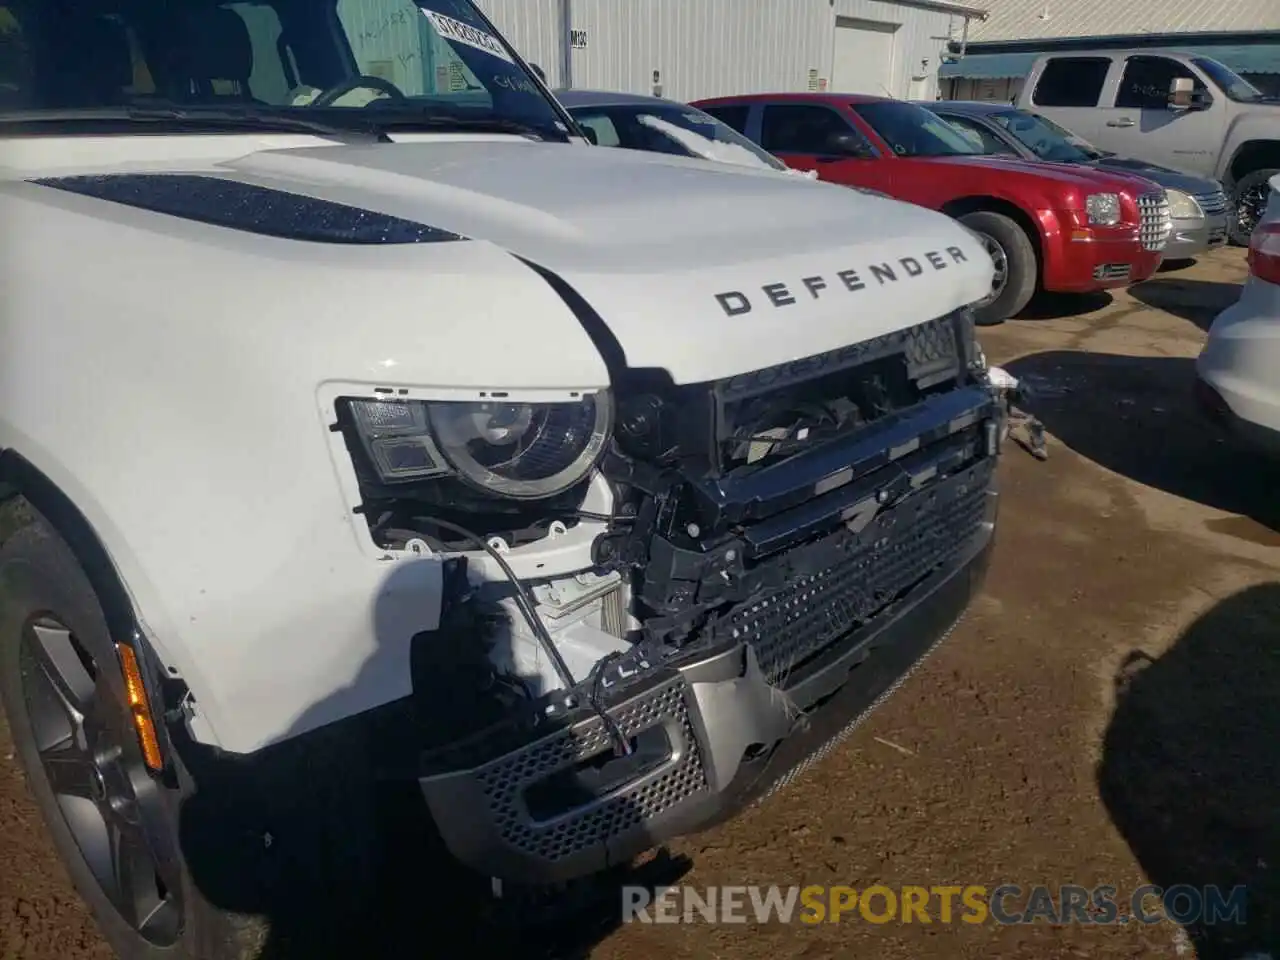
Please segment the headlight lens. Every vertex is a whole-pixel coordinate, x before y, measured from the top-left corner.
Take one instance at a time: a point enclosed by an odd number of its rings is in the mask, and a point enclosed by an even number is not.
[[[1095,225],[1112,226],[1121,222],[1121,213],[1120,200],[1117,194],[1108,193],[1089,195],[1086,201],[1086,210],[1090,223]]]
[[[1195,199],[1190,195],[1181,191],[1169,189],[1166,192],[1170,205],[1171,218],[1176,219],[1198,219],[1203,217],[1203,210]]]
[[[447,402],[360,400],[350,401],[354,422],[375,469],[385,483],[411,482],[451,474],[483,491],[516,499],[541,499],[560,493],[582,480],[597,462],[612,430],[613,410],[609,394],[604,391],[565,403]]]

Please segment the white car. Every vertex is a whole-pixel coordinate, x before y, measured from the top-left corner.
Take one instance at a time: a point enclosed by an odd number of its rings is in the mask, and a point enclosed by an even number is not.
[[[1271,194],[1263,216],[1251,237],[1248,256],[1250,273],[1238,301],[1215,319],[1197,363],[1197,397],[1204,412],[1249,445],[1280,456],[1280,175],[1271,180]]]
[[[511,885],[584,877],[731,814],[825,748],[947,634],[980,583],[994,533],[1000,409],[975,346],[970,305],[990,289],[993,265],[972,233],[936,212],[779,172],[593,146],[471,0],[387,0],[376,24],[363,4],[105,0],[23,5],[5,27],[7,51],[27,50],[0,88],[0,221],[10,242],[0,252],[0,493],[0,690],[19,757],[59,853],[121,957],[256,956],[266,922],[288,916],[319,937],[373,896],[374,775],[403,777],[426,798],[421,811],[463,865]]]

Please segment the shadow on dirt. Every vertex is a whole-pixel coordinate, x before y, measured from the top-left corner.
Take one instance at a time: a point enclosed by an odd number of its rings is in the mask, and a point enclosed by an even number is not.
[[[1246,517],[1280,532],[1280,466],[1236,445],[1200,414],[1193,399],[1194,361],[1182,358],[1138,357],[1067,351],[1051,351],[1028,355],[1004,366],[1032,392],[1027,407],[1041,419],[1056,442],[1120,475],[1189,500]],[[1280,543],[1280,538],[1243,520],[1253,531],[1235,531],[1235,535]]]
[[[533,893],[507,888],[499,900],[490,880],[469,871],[452,858],[432,828],[421,793],[414,783],[382,783],[370,787],[368,806],[351,799],[360,775],[336,790],[321,780],[341,775],[334,765],[284,761],[269,750],[250,768],[213,770],[200,763],[201,791],[183,806],[182,848],[200,896],[219,910],[243,917],[236,955],[250,960],[349,960],[353,957],[418,960],[425,956],[518,956],[532,960],[586,960],[595,946],[622,924],[623,887],[653,889],[678,883],[691,864],[662,852],[641,866],[629,866],[579,882]],[[349,751],[334,749],[334,729],[318,741],[334,760],[353,756]],[[306,736],[290,746],[297,757]]]
[[[456,604],[436,630],[414,635],[408,655],[413,696],[298,736],[245,758],[228,758],[186,741],[180,753],[198,789],[182,803],[180,841],[194,886],[216,910],[246,918],[234,955],[259,960],[349,960],[353,957],[418,960],[425,956],[518,956],[532,960],[575,960],[589,956],[592,949],[623,922],[623,886],[653,888],[677,884],[692,863],[659,850],[643,863],[627,863],[583,880],[550,887],[504,887],[499,898],[491,879],[467,869],[451,856],[435,828],[418,781],[428,748],[444,755],[443,770],[472,769],[513,748],[512,732],[495,725],[494,717],[511,717],[497,696],[484,627],[466,612],[476,604]],[[536,734],[519,734],[546,746],[450,800],[443,814],[472,830],[492,818],[510,846],[532,845],[551,860],[589,845],[590,835],[536,825],[520,833],[536,812],[534,776],[558,768],[558,753],[569,749],[553,737],[569,723],[542,717]],[[388,638],[362,669],[376,675],[406,654],[385,628],[392,620],[374,613],[380,636]],[[628,797],[581,817],[584,828],[614,818],[641,820]],[[388,577],[413,579],[415,562],[404,562]],[[474,734],[489,731],[477,745]],[[312,709],[328,713],[323,702]]]
[[[1196,946],[1198,960],[1238,960],[1252,951],[1280,951],[1280,711],[1280,582],[1248,589],[1221,602],[1191,625],[1169,651],[1154,660],[1135,650],[1116,676],[1117,706],[1105,735],[1098,777],[1101,796],[1112,819],[1134,853],[1151,883],[1165,889],[1165,913],[1182,924]],[[1159,898],[1153,898],[1145,913],[1156,912]]]
[[[1131,287],[1129,292],[1135,299],[1144,304],[1190,321],[1206,332],[1218,314],[1236,303],[1240,296],[1242,284],[1166,277],[1162,277]]]
[[[1103,309],[1115,301],[1111,293],[1103,292],[1080,294],[1050,293],[1039,292],[1015,319],[1020,320],[1053,320],[1073,317]]]

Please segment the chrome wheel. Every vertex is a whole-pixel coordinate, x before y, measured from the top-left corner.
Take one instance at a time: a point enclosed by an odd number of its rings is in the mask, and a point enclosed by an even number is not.
[[[1264,215],[1269,199],[1270,185],[1266,182],[1261,182],[1241,192],[1236,199],[1236,215],[1239,232],[1241,236],[1248,236],[1253,232]]]
[[[1008,257],[1006,252],[999,242],[989,235],[979,233],[978,235],[984,247],[991,258],[995,269],[992,280],[992,288],[990,294],[978,301],[976,307],[986,306],[996,301],[1004,291],[1008,283],[1009,271]]]
[[[170,851],[159,789],[146,770],[131,719],[110,688],[106,672],[116,665],[98,666],[67,627],[52,617],[39,615],[26,623],[19,644],[19,680],[41,767],[61,815],[101,891],[120,916],[138,935],[156,946],[169,946],[178,939],[182,924],[181,886]]]

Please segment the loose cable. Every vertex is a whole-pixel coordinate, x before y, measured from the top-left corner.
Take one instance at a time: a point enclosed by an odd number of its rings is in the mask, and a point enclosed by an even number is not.
[[[501,554],[479,535],[468,529],[450,521],[432,518],[430,522],[454,533],[477,545],[493,559],[510,582],[515,593],[515,602],[535,637],[547,655],[568,694],[577,683],[537,613],[532,598]],[[600,703],[599,692],[602,667],[609,658],[596,665],[587,694],[588,704],[604,724],[614,742],[617,753],[626,757],[632,753],[631,745],[617,724]]]

